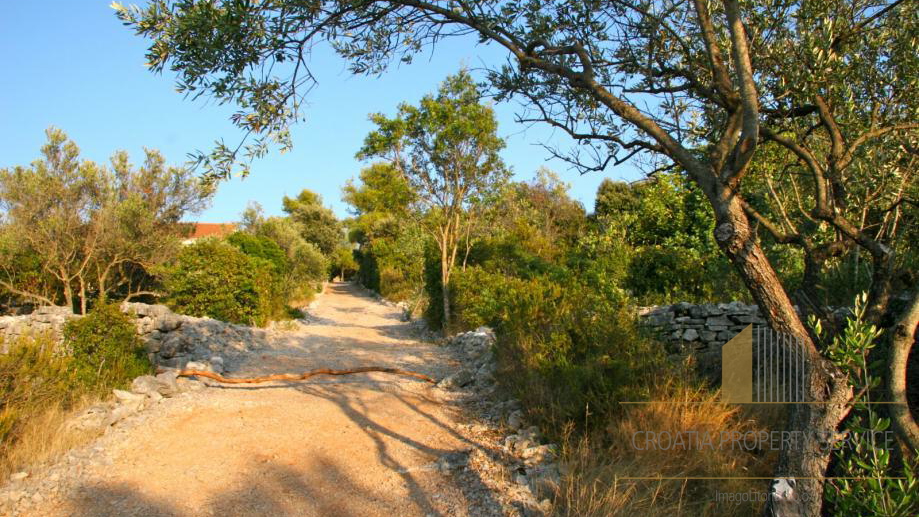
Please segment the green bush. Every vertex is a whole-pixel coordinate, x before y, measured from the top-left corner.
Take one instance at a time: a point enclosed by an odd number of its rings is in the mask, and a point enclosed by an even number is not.
[[[286,262],[286,268],[282,276],[283,292],[287,302],[296,303],[303,303],[311,298],[313,294],[321,289],[321,283],[327,279],[330,267],[328,259],[324,256],[317,246],[306,241],[302,236],[303,231],[302,226],[289,218],[281,217],[271,217],[260,221],[252,228],[256,236],[270,240],[278,246],[285,256]]]
[[[65,324],[63,333],[65,350],[69,353],[73,377],[85,392],[105,393],[113,388],[126,386],[135,377],[150,373],[151,365],[131,317],[125,314],[114,304],[101,304],[96,306],[84,317],[70,320]]]
[[[270,269],[227,243],[212,239],[205,239],[183,248],[174,265],[167,270],[164,276],[164,285],[168,295],[167,304],[177,312],[199,317],[206,316],[229,322],[260,325],[268,321],[270,304],[265,300],[266,284],[272,282]]]
[[[283,274],[289,269],[288,262],[283,251],[280,246],[271,239],[265,236],[255,235],[246,232],[236,231],[227,238],[227,242],[241,251],[248,256],[262,259],[269,263],[279,276]]]
[[[497,336],[497,355],[501,369],[508,374],[498,376],[526,405],[533,416],[555,424],[569,422],[590,423],[585,415],[615,411],[620,400],[637,400],[647,396],[654,377],[662,374],[666,363],[660,346],[640,333],[624,300],[600,293],[571,276],[558,278],[540,277],[520,279],[472,267],[457,273],[452,286],[454,298],[453,310],[458,324],[466,328],[487,325],[495,329]],[[557,425],[549,425],[551,429],[562,429]]]

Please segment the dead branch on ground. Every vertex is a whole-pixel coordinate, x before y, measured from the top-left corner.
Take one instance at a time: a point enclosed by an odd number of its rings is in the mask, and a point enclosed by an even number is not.
[[[177,377],[189,377],[193,376],[210,378],[221,383],[232,384],[249,384],[276,381],[295,381],[304,380],[317,375],[331,375],[336,376],[372,372],[377,372],[414,377],[432,384],[437,383],[434,379],[421,373],[395,368],[372,366],[338,370],[325,368],[315,369],[299,374],[279,374],[250,378],[227,378],[213,372],[197,370],[178,370]],[[158,370],[162,372],[166,370]]]

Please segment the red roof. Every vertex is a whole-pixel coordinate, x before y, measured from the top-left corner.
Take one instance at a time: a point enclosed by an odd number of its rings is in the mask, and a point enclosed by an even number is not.
[[[193,230],[187,238],[193,240],[209,236],[225,236],[234,232],[236,228],[236,224],[230,223],[192,223],[194,226]]]

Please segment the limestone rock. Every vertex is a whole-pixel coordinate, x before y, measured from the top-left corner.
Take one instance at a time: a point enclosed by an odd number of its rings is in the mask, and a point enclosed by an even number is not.
[[[461,388],[471,383],[474,378],[473,374],[470,370],[463,368],[438,382],[436,386],[445,389]]]
[[[510,429],[515,431],[519,429],[523,426],[524,422],[524,413],[520,410],[516,410],[511,412],[508,416],[507,420],[507,424]]]

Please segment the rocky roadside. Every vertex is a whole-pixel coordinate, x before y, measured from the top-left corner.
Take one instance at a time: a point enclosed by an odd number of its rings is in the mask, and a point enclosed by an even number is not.
[[[453,354],[462,367],[436,385],[444,400],[457,405],[468,418],[467,422],[457,424],[457,431],[470,442],[480,444],[462,458],[444,457],[438,462],[441,469],[452,471],[459,477],[468,476],[483,484],[500,503],[504,514],[510,516],[539,516],[552,514],[552,501],[560,481],[562,468],[558,461],[558,446],[543,440],[537,427],[526,425],[520,402],[503,396],[497,386],[494,376],[496,365],[493,349],[495,335],[490,329],[483,327],[473,331],[459,334],[447,339],[444,344]]]
[[[113,400],[91,406],[74,417],[68,425],[88,433],[98,433],[99,437],[91,441],[86,445],[67,452],[53,464],[38,466],[30,472],[14,473],[7,484],[0,488],[0,515],[18,515],[39,504],[49,504],[77,496],[90,472],[112,464],[110,452],[125,445],[127,436],[133,431],[166,414],[190,410],[195,399],[206,399],[205,384],[197,380],[176,377],[174,371],[155,376],[147,375],[135,379],[130,391],[114,390]]]

